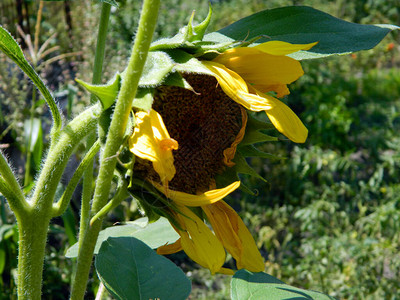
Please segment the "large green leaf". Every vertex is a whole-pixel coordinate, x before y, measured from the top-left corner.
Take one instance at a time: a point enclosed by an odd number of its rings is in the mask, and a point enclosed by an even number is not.
[[[301,289],[287,285],[281,281],[274,277],[265,273],[253,273],[243,269],[236,272],[231,281],[231,296],[232,300],[264,299],[273,300],[280,300],[284,299],[289,300],[332,300],[333,298],[319,292]]]
[[[174,243],[179,237],[166,218],[161,217],[156,222],[148,224],[148,218],[141,218],[125,225],[109,227],[101,231],[98,238],[94,252],[97,254],[103,241],[110,237],[134,237],[146,243],[150,247],[154,249],[167,243]],[[66,257],[72,258],[78,256],[78,244],[76,243],[67,250]]]
[[[132,237],[121,237],[117,238],[108,238],[102,245],[95,261],[96,270],[101,280],[112,295],[117,299],[130,300],[145,300],[152,299],[175,300],[186,299],[190,293],[191,289],[191,282],[184,274],[182,270],[169,260],[157,253],[141,241]]]
[[[364,25],[347,22],[310,7],[300,6],[292,6],[268,10],[265,10],[242,19],[214,33],[205,36],[205,40],[224,42],[235,40],[238,41],[249,40],[256,37],[263,36],[254,43],[256,44],[266,42],[272,40],[276,40],[302,44],[316,42],[320,42],[308,51],[301,51],[291,56],[297,59],[305,59],[316,58],[338,54],[342,54],[374,48],[392,29],[399,29],[399,27],[392,25]]]

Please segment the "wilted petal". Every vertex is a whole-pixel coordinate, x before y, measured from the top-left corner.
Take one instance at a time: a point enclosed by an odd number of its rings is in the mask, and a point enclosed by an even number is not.
[[[186,254],[193,260],[202,266],[210,269],[211,273],[213,274],[220,271],[225,261],[225,251],[221,243],[217,238],[198,216],[192,212],[189,208],[183,206],[179,206],[179,210],[181,214],[176,214],[176,221],[181,225],[182,229],[176,229],[181,236],[181,245]]]
[[[223,201],[221,201],[216,203],[202,207],[208,218],[218,238],[222,243],[224,247],[233,257],[236,261],[238,270],[244,268],[253,272],[260,272],[264,271],[264,261],[256,246],[254,239],[241,219],[231,207]]]
[[[166,255],[176,253],[182,250],[183,250],[181,243],[181,241],[180,237],[177,241],[171,244],[167,244],[159,247],[157,249],[157,254],[162,255]]]
[[[135,114],[137,124],[132,135],[129,140],[129,148],[132,153],[139,157],[153,162],[154,169],[158,174],[164,186],[168,186],[168,181],[172,180],[176,172],[173,162],[174,162],[173,158],[172,151],[178,149],[178,144],[175,140],[170,138],[169,134],[164,124],[161,116],[155,110],[151,110],[149,113],[145,112],[139,112]]]

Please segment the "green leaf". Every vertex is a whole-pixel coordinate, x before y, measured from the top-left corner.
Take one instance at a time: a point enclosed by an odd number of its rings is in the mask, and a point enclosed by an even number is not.
[[[77,236],[76,227],[75,229],[76,222],[73,211],[72,210],[70,204],[62,216],[61,215],[64,225],[65,231],[66,237],[67,235],[69,245],[75,244],[77,241]]]
[[[266,295],[268,295],[268,300],[279,300],[286,299],[299,300],[303,299],[308,300],[332,300],[334,298],[318,292],[305,290],[287,285],[281,281],[274,277],[265,273],[253,273],[243,269],[235,273],[236,274],[232,277],[231,286],[231,300],[256,299],[265,299]]]
[[[155,299],[172,300],[187,299],[191,290],[191,282],[184,274],[182,270],[169,260],[161,255],[156,254],[156,252],[139,240],[132,237],[120,237],[118,238],[109,238],[103,243],[95,261],[95,266],[100,279],[111,294],[118,299],[131,300],[142,300]]]
[[[142,218],[124,225],[110,227],[105,229],[100,232],[96,245],[94,253],[97,254],[103,241],[110,237],[134,237],[146,243],[150,247],[155,249],[167,243],[174,243],[179,237],[166,218],[161,217],[158,221],[148,224],[148,218]],[[72,258],[78,256],[78,244],[75,244],[67,250],[66,257]]]
[[[104,110],[112,106],[114,102],[115,102],[119,92],[121,81],[121,76],[118,72],[107,84],[103,85],[96,85],[90,84],[78,79],[75,79],[78,83],[88,91],[93,94],[99,99],[102,104]]]
[[[4,52],[8,57],[18,65],[21,69],[34,83],[41,93],[45,99],[51,111],[54,120],[55,128],[56,132],[60,130],[62,126],[62,121],[60,112],[57,106],[53,97],[39,76],[25,58],[21,48],[15,40],[10,34],[7,30],[0,26],[0,50]]]
[[[6,247],[2,244],[0,244],[0,276],[3,273],[6,262],[6,250],[4,248]]]
[[[255,37],[265,36],[254,43],[257,44],[273,40],[302,44],[316,42],[320,42],[309,51],[301,51],[290,56],[296,59],[305,59],[318,58],[328,56],[335,54],[344,54],[374,48],[392,29],[399,29],[399,27],[392,25],[364,25],[347,22],[310,7],[302,6],[291,6],[262,11],[242,19],[212,34],[206,35],[205,40],[216,41],[220,42],[249,40]]]
[[[37,118],[34,118],[31,123],[31,120],[25,120],[24,125],[24,130],[25,146],[27,150],[33,155],[33,161],[36,167],[38,168],[41,162],[43,150],[43,132],[41,124],[41,120]]]
[[[156,51],[154,52],[149,52],[148,55],[139,84],[140,87],[152,87],[159,86],[164,80],[167,76],[172,70],[175,64],[173,60],[169,57],[167,53],[160,51]]]

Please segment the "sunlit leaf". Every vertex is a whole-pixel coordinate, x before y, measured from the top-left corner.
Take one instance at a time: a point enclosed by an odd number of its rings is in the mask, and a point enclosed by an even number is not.
[[[289,55],[297,59],[306,59],[323,57],[335,54],[344,54],[374,48],[392,29],[399,29],[399,27],[391,25],[364,25],[352,23],[336,18],[330,15],[310,7],[302,6],[291,6],[262,11],[242,19],[214,33],[209,34],[205,36],[205,40],[224,42],[231,41],[243,41],[262,36],[262,38],[257,40],[254,44],[257,44],[273,40],[285,41],[290,43],[305,44],[315,42],[319,43],[308,51],[302,51]]]
[[[154,249],[167,243],[173,243],[180,237],[171,226],[167,219],[161,217],[159,220],[153,223],[147,224],[147,218],[142,218],[124,225],[109,227],[101,231],[98,238],[94,252],[97,254],[103,241],[104,241],[109,237],[134,237],[146,243],[150,247]],[[67,250],[66,257],[70,258],[78,256],[78,245],[75,244]]]
[[[95,261],[95,266],[99,277],[110,293],[117,299],[130,300],[167,299],[182,300],[187,298],[191,290],[191,282],[184,274],[182,270],[169,260],[157,253],[141,241],[132,237],[123,237],[113,238],[109,237],[102,245]]]
[[[274,277],[265,273],[253,273],[243,269],[235,273],[231,282],[231,300],[256,299],[280,300],[284,299],[303,300],[334,300],[334,298],[326,295],[319,292],[300,289],[286,284]]]

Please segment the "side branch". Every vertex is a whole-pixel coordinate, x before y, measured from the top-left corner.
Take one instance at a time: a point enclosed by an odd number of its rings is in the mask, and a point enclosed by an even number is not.
[[[54,217],[59,216],[64,213],[64,212],[68,206],[69,202],[76,187],[88,166],[92,161],[93,158],[97,153],[100,149],[100,144],[98,139],[89,150],[83,159],[70,180],[62,196],[58,202],[53,205],[53,211],[52,216]]]
[[[8,163],[3,153],[0,150],[0,191],[8,200],[10,207],[16,215],[29,211],[30,207],[26,200],[21,188]]]

